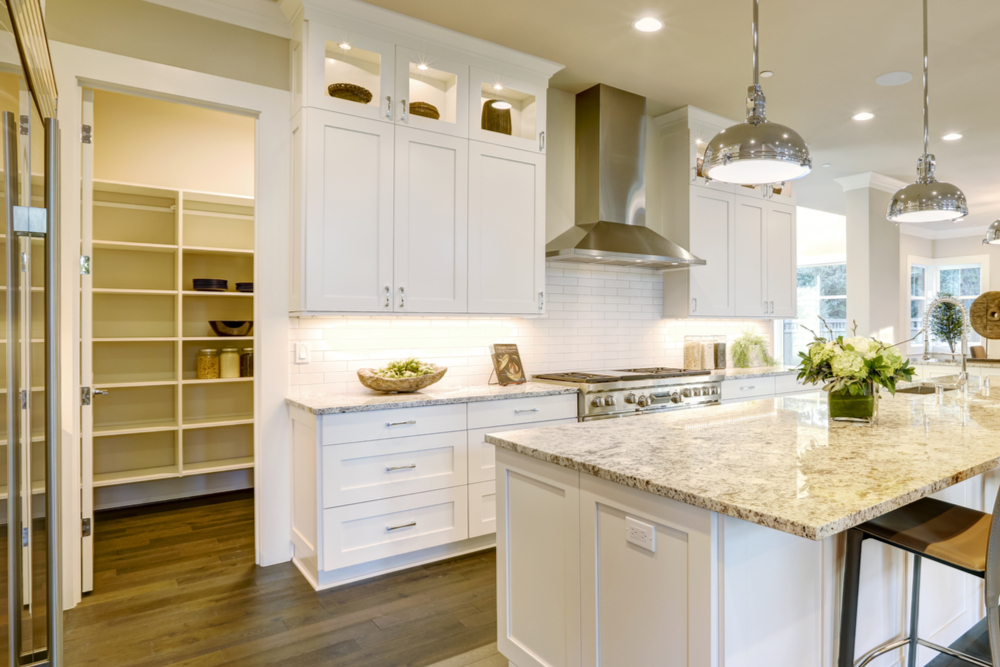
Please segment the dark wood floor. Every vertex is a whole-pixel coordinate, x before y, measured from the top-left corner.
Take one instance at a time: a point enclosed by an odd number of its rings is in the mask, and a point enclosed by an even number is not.
[[[988,662],[991,660],[990,656],[989,639],[987,630],[986,619],[983,619],[957,641],[951,645],[952,649],[963,652]],[[939,655],[929,662],[925,667],[969,667],[970,663],[945,655]]]
[[[96,519],[94,591],[65,616],[65,644],[68,665],[112,667],[320,666],[384,667],[433,665],[491,667],[507,664],[496,652],[495,554],[492,550],[416,568],[317,594],[290,563],[264,568],[254,566],[253,501],[248,492],[141,508],[99,513]]]

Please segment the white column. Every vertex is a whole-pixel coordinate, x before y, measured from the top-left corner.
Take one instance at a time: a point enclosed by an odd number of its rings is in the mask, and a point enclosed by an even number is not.
[[[905,337],[906,330],[901,324],[900,249],[899,228],[885,216],[892,195],[906,183],[874,172],[867,172],[836,179],[846,193],[847,312],[848,328],[856,321],[859,335],[873,336],[886,342],[898,342]]]

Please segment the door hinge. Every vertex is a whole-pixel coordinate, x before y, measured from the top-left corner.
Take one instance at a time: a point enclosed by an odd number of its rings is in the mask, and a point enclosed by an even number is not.
[[[84,518],[82,521],[82,537],[90,537],[92,533],[92,522],[91,518]]]
[[[81,387],[81,402],[82,406],[87,406],[91,405],[92,401],[91,387]]]
[[[28,263],[29,261],[28,254],[24,252],[21,253],[20,269],[22,273],[26,273],[28,270]]]
[[[28,399],[28,394],[27,390],[20,390],[20,399],[21,409],[27,409]]]
[[[19,124],[20,134],[25,135],[30,135],[30,116],[26,115],[20,115],[19,120]]]
[[[80,273],[86,275],[91,275],[91,256],[81,255],[80,260]]]
[[[81,139],[82,143],[87,144],[92,144],[93,134],[91,125],[83,124],[82,127]]]
[[[544,310],[544,292],[539,292],[539,310]]]
[[[26,548],[29,544],[29,532],[27,527],[22,527],[22,546]]]

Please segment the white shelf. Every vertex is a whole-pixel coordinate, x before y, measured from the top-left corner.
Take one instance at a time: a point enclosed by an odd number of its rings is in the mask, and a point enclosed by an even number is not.
[[[122,337],[120,338],[92,338],[93,342],[97,343],[128,342],[159,342],[176,341],[180,339],[177,337]]]
[[[182,384],[188,385],[201,384],[215,384],[241,382],[251,382],[255,379],[252,377],[240,377],[238,378],[226,378],[204,379],[190,378],[182,380]]]
[[[140,387],[163,386],[178,385],[178,380],[163,380],[161,381],[145,381],[131,382],[103,383],[95,382],[93,386],[97,389],[110,389],[119,388]]]
[[[178,430],[178,425],[164,422],[159,424],[154,424],[146,426],[137,425],[124,425],[120,427],[112,428],[95,428],[93,434],[95,438],[100,437],[158,432]]]
[[[183,466],[184,470],[181,476],[186,476],[231,470],[253,468],[254,464],[253,456],[245,457],[207,461],[195,463],[185,463]]]
[[[45,490],[45,481],[37,480],[32,482],[32,495],[37,495],[44,494]],[[8,487],[5,485],[0,486],[0,500],[6,500],[8,497]]]
[[[180,476],[177,465],[105,473],[95,473],[93,483],[94,487],[99,487],[133,483]]]
[[[249,336],[217,336],[195,337],[183,337],[182,340],[186,342],[191,341],[245,341],[249,340],[251,341],[255,338],[251,335]]]
[[[132,242],[97,240],[93,240],[92,245],[94,249],[129,250],[151,252],[177,252],[178,245],[159,244]]]
[[[158,290],[136,289],[99,288],[93,288],[93,294],[113,294],[144,295],[177,295],[177,290]]]
[[[212,428],[250,424],[254,423],[253,417],[248,418],[228,420],[210,420],[190,422],[185,423],[181,428],[185,430]]]
[[[233,292],[220,292],[202,291],[186,290],[181,293],[186,296],[213,297],[253,297],[255,293]]]
[[[230,255],[253,256],[255,251],[244,249],[235,249],[212,247],[190,246],[182,246],[184,254],[207,255]]]

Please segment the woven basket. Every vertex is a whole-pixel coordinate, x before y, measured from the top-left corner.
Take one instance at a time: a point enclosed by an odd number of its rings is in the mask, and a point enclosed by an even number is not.
[[[425,388],[441,380],[447,371],[447,367],[439,367],[432,364],[428,364],[437,370],[432,374],[407,378],[388,378],[376,375],[373,369],[367,368],[357,370],[359,380],[364,386],[377,391],[392,393],[405,393],[414,392]]]
[[[482,113],[482,129],[509,135],[512,135],[512,129],[511,114],[509,109],[495,109],[492,103],[500,100],[491,99],[484,103]]]
[[[363,87],[347,83],[336,83],[330,85],[328,88],[329,95],[336,98],[367,104],[372,100],[372,93]]]
[[[436,107],[426,102],[414,102],[410,105],[409,110],[413,115],[430,118],[435,120],[440,119],[440,113]]]

